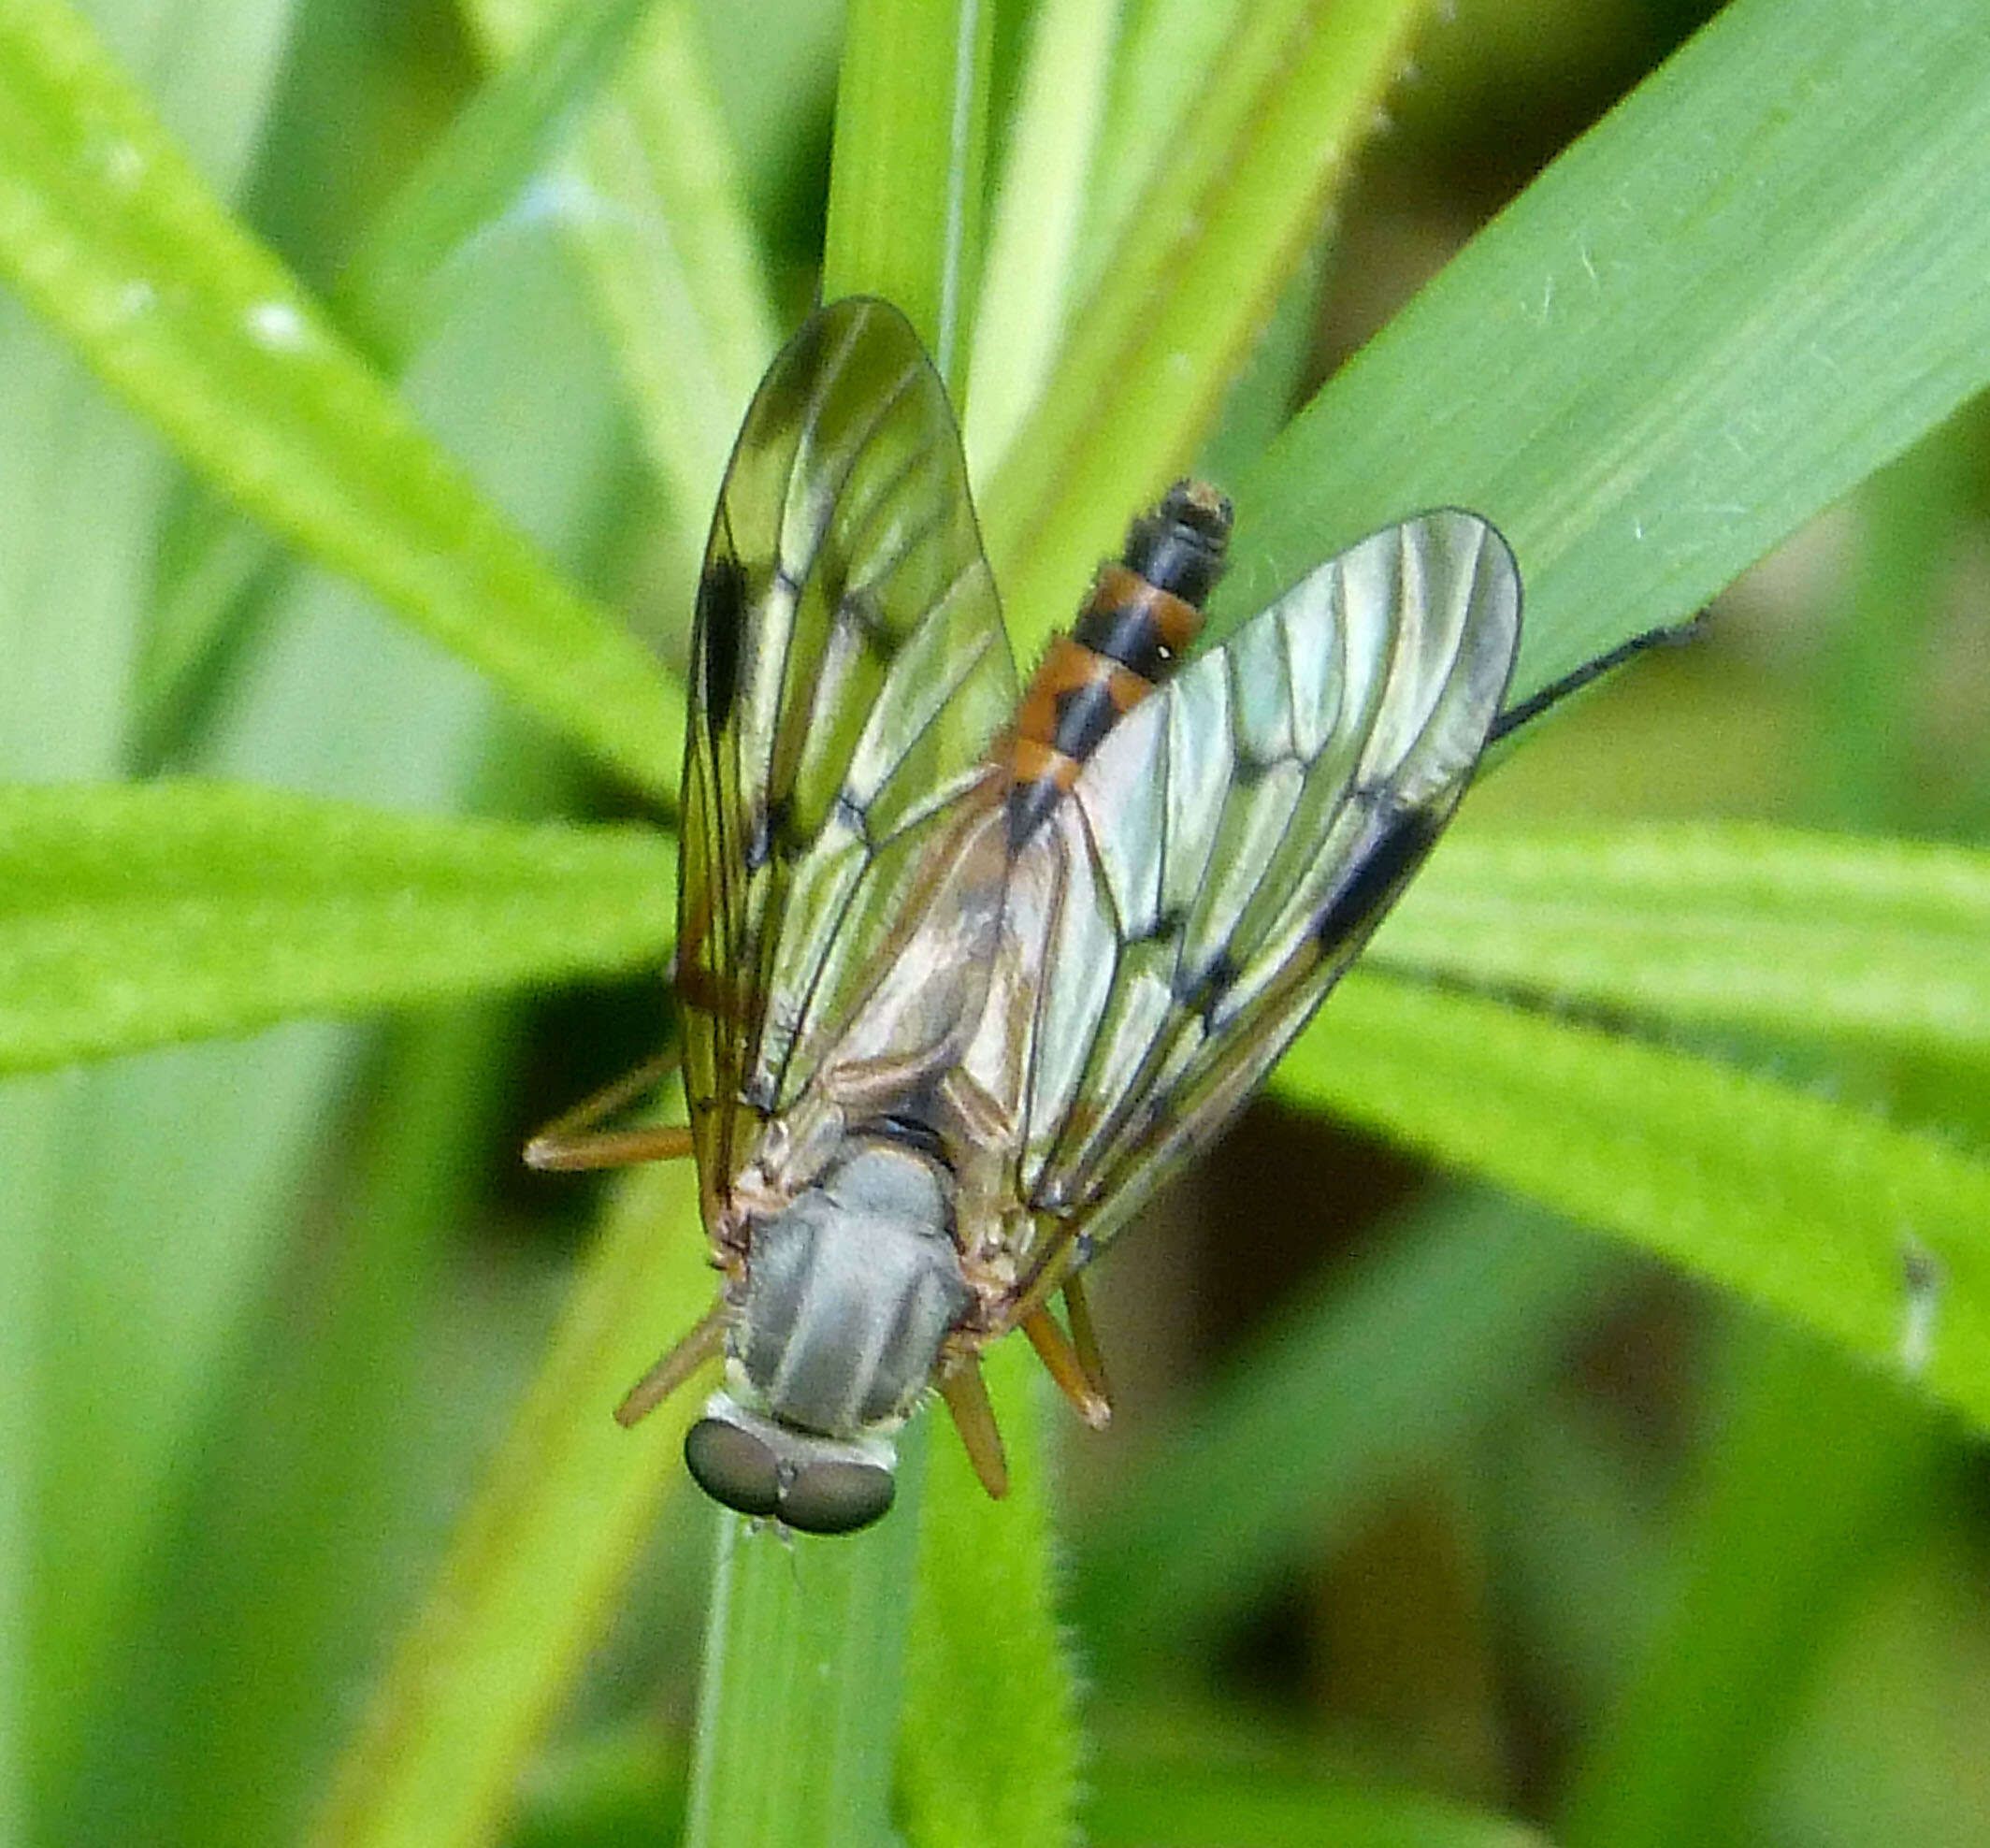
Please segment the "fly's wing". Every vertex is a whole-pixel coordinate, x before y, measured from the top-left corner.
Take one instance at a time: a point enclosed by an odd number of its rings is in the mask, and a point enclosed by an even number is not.
[[[748,412],[722,488],[699,589],[692,649],[675,982],[685,1018],[686,1087],[706,1193],[721,1191],[747,1156],[741,1104],[763,1114],[785,1106],[807,1079],[810,1047],[820,1045],[887,935],[948,807],[981,780],[988,742],[1016,701],[1016,677],[968,493],[960,438],[942,383],[903,316],[883,302],[855,297],[821,308],[772,364]]]
[[[1492,526],[1471,514],[1443,510],[1377,534],[1321,567],[1119,723],[1087,767],[1045,840],[1057,877],[1039,921],[1045,975],[1031,1043],[1017,1194],[1040,1214],[1028,1276],[1086,1257],[1126,1220],[1175,1162],[1219,1133],[1253,1092],[1350,961],[1449,818],[1482,751],[1503,698],[1519,639],[1520,581],[1510,551]]]

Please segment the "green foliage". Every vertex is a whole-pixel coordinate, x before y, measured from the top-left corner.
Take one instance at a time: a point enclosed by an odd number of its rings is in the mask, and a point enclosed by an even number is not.
[[[851,7],[838,94],[837,123],[823,257],[824,297],[875,293],[900,303],[932,353],[944,377],[957,383],[964,369],[962,350],[973,307],[972,285],[977,270],[993,9],[971,0],[859,0]]]
[[[706,1643],[704,1694],[685,1839],[698,1848],[734,1843],[854,1844],[879,1841],[888,1827],[891,1759],[902,1684],[903,1614],[917,1538],[916,1522],[887,1520],[840,1547],[793,1546],[786,1537],[727,1514],[721,1517],[720,1558]],[[916,1447],[909,1446],[901,1463],[901,1498],[916,1509],[920,1473]]]
[[[591,0],[546,22],[541,37],[517,56],[467,105],[410,180],[374,222],[350,265],[340,296],[348,318],[382,355],[400,354],[433,331],[432,296],[440,274],[459,247],[501,212],[548,160],[556,156],[570,114],[587,108],[627,54],[630,37],[651,7],[652,0]]]
[[[1057,1619],[1052,1517],[1042,1423],[1050,1409],[1033,1356],[1018,1341],[991,1351],[985,1371],[1015,1477],[1007,1499],[996,1504],[984,1494],[954,1433],[943,1430],[930,1446],[916,1588],[906,1660],[906,1706],[899,1740],[899,1801],[909,1839],[959,1848],[1027,1841],[1053,1843],[1069,1837],[1081,1778],[1072,1669]]]
[[[1980,1057],[1990,1049],[1990,970],[1980,951],[1990,931],[1990,863],[1977,852],[1750,827],[1675,827],[1508,836],[1471,834],[1451,845],[1379,931],[1370,961],[1555,1003],[1727,1029],[1753,1029],[1797,1040],[1816,1036],[1899,1052],[1943,1050]]]
[[[1224,585],[1220,607],[1233,614],[1406,505],[1467,504],[1493,517],[1524,564],[1529,629],[1515,691],[1525,694],[1626,636],[1689,617],[1746,566],[1944,418],[1990,380],[1990,300],[1976,282],[1990,256],[1990,226],[1946,190],[1990,183],[1990,50],[1960,2],[1918,9],[1907,30],[1835,0],[1776,0],[1727,7],[1686,48],[1564,154],[1308,406],[1236,492],[1260,558]]]
[[[676,702],[646,655],[616,620],[565,585],[418,426],[276,260],[228,217],[77,17],[54,0],[28,0],[0,25],[0,271],[69,338],[93,367],[221,488],[283,535],[359,580],[408,619],[491,675],[521,702],[654,790],[673,787],[683,736]]]
[[[1414,1208],[1348,1283],[1281,1320],[1108,1489],[1074,1495],[1067,1598],[1053,1535],[1060,1487],[1019,1342],[990,1362],[1017,1493],[988,1504],[947,1430],[911,1451],[895,1521],[840,1544],[723,1529],[685,1809],[694,1841],[1014,1841],[1524,1842],[1531,1830],[1334,1755],[1227,1754],[1216,1725],[1085,1760],[1068,1610],[1103,1710],[1210,1700],[1216,1639],[1415,1478],[1456,1471],[1595,1311],[1648,1279],[1582,1233],[1599,1230],[1781,1320],[1736,1341],[1669,1595],[1649,1563],[1668,1540],[1566,1422],[1518,1476],[1599,1510],[1593,1534],[1529,1509],[1500,1539],[1587,1700],[1608,1708],[1561,1786],[1569,1841],[1746,1840],[1844,1617],[1934,1523],[1954,1439],[1922,1403],[1990,1429],[1984,851],[1797,830],[1823,818],[1982,835],[1990,802],[1972,706],[1931,803],[1905,739],[1944,719],[1907,641],[1940,632],[1940,557],[1967,555],[1976,458],[1942,424],[1990,379],[1990,46],[1969,0],[1888,10],[1831,0],[1738,0],[1547,169],[1277,435],[1315,315],[1322,227],[1409,59],[1420,5],[1043,0],[1006,40],[985,6],[867,0],[851,7],[821,238],[825,287],[901,299],[962,384],[990,552],[1019,638],[1047,633],[1132,504],[1199,453],[1240,458],[1238,556],[1218,628],[1371,526],[1442,501],[1484,509],[1513,540],[1528,587],[1523,692],[1637,630],[1680,619],[1882,465],[1853,575],[1812,687],[1810,790],[1775,827],[1464,824],[1281,1073],[1279,1092],[1566,1217],[1476,1191]],[[487,1237],[470,1263],[453,1234],[482,1212],[518,1034],[505,992],[661,965],[672,918],[671,842],[653,826],[558,822],[564,759],[496,720],[485,688],[653,798],[673,789],[684,734],[671,676],[606,604],[632,581],[676,634],[717,471],[778,325],[779,238],[748,199],[734,123],[808,113],[828,78],[714,54],[686,0],[467,0],[461,30],[501,70],[474,89],[443,49],[412,79],[329,8],[300,15],[294,79],[277,83],[281,9],[22,0],[0,15],[0,274],[46,330],[0,315],[0,600],[12,671],[0,703],[0,1070],[36,1074],[0,1093],[0,1337],[11,1385],[0,1451],[0,1837],[25,1841],[279,1840],[439,1844],[495,1839],[561,1713],[581,1735],[531,1839],[579,1842],[585,1811],[648,1840],[680,1798],[665,1750],[606,1750],[667,1654],[608,1635],[656,1522],[702,1573],[675,1457],[691,1394],[628,1437],[604,1412],[706,1302],[694,1183],[680,1172],[619,1187],[553,1328]],[[352,119],[435,118],[372,152],[404,181],[321,306],[273,252],[305,239],[248,151],[292,144]],[[1511,755],[1623,769],[1603,699]],[[683,1592],[648,1596],[639,1624],[694,1650]],[[298,1018],[420,1009],[390,1035]],[[760,29],[808,43],[823,28],[799,0]],[[119,785],[131,762],[183,764],[197,777]]]
[[[1867,1114],[1701,1058],[1465,997],[1357,971],[1283,1064],[1278,1083],[1290,1094],[1398,1136],[1447,1163],[1462,1163],[1598,1228],[1617,1231],[1791,1314],[1885,1366],[1900,1368],[1964,1409],[1980,1429],[1990,1418],[1990,1166],[1933,1136],[1895,1128]],[[1925,1312],[1937,1320],[1925,1349],[1912,1335]]]
[[[704,1306],[699,1250],[692,1238],[657,1238],[657,1221],[691,1217],[695,1184],[682,1170],[649,1170],[621,1189],[578,1288],[593,1318],[568,1317],[545,1355],[499,1452],[487,1465],[478,1502],[345,1763],[311,1838],[321,1844],[441,1844],[486,1841],[503,1821],[521,1763],[547,1725],[551,1708],[597,1639],[601,1604],[626,1578],[665,1497],[679,1483],[678,1445],[697,1406],[683,1398],[656,1415],[635,1443],[601,1413],[652,1361],[656,1344],[648,1318],[626,1313],[631,1303],[689,1321]]]
[[[1131,69],[1165,75],[1115,88],[1098,136],[1102,190],[1091,201],[1103,218],[1089,246],[1075,248],[1060,294],[1069,316],[1055,363],[1043,377],[976,379],[975,391],[996,390],[1029,411],[994,465],[982,502],[986,540],[1013,628],[1031,645],[1048,636],[1094,558],[1117,542],[1129,507],[1148,499],[1188,463],[1221,408],[1223,393],[1318,228],[1322,199],[1373,124],[1424,8],[1407,0],[1362,0],[1354,6],[1283,0],[1263,6],[1156,7],[1130,47]],[[991,320],[1032,310],[992,295],[985,306]],[[1048,285],[1041,274],[1016,279],[1033,292]]]
[[[1539,1376],[1575,1326],[1622,1287],[1621,1270],[1593,1241],[1574,1236],[1544,1212],[1517,1213],[1493,1195],[1462,1193],[1413,1218],[1359,1276],[1290,1315],[1164,1443],[1151,1447],[1095,1532],[1085,1530],[1071,1601],[1082,1633],[1104,1662],[1152,1656],[1212,1634],[1260,1593],[1278,1562],[1354,1524],[1421,1457],[1455,1445],[1483,1410],[1473,1403],[1474,1382]],[[1166,1631],[1153,1626],[1155,1608],[1172,1613]]]
[[[237,786],[180,782],[140,786],[6,789],[0,804],[0,1063],[19,1071],[207,1034],[242,1033],[288,1016],[348,1014],[386,1005],[440,1002],[517,983],[547,983],[585,972],[654,966],[665,952],[674,902],[674,859],[653,831],[415,819]]]

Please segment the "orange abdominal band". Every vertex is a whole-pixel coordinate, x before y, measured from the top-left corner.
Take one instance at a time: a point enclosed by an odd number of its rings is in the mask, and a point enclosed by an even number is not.
[[[1034,673],[1017,709],[1008,752],[1018,841],[1054,799],[1071,791],[1084,764],[1120,718],[1157,689],[1201,628],[1201,614],[1184,599],[1156,586],[1122,564],[1103,566],[1072,633],[1055,639]]]

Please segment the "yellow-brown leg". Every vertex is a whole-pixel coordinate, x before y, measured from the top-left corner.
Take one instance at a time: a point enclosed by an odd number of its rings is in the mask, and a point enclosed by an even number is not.
[[[1093,1429],[1103,1429],[1110,1422],[1111,1407],[1103,1393],[1094,1384],[1076,1347],[1046,1307],[1040,1307],[1024,1317],[1020,1325],[1063,1394],[1083,1420]]]
[[[1095,1327],[1079,1275],[1074,1274],[1066,1279],[1063,1288],[1073,1346],[1085,1375],[1099,1399],[1110,1406],[1111,1391]]]
[[[940,1381],[940,1391],[979,1481],[991,1499],[1002,1499],[1007,1494],[1008,1477],[1003,1447],[977,1359],[971,1356],[955,1366]]]
[[[681,1126],[645,1126],[624,1130],[598,1131],[592,1127],[643,1096],[677,1067],[681,1056],[674,1050],[660,1054],[565,1112],[527,1143],[523,1159],[534,1169],[565,1171],[615,1167],[655,1161],[679,1159],[694,1152],[690,1131]]]
[[[718,1354],[724,1343],[728,1317],[723,1299],[642,1376],[615,1408],[614,1417],[625,1427],[631,1426],[653,1410],[705,1362]]]

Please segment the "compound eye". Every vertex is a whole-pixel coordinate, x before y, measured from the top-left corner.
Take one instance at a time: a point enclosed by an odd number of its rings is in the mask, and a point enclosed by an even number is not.
[[[799,1531],[825,1535],[846,1534],[871,1524],[888,1510],[895,1496],[895,1480],[891,1470],[869,1462],[834,1460],[806,1463],[798,1469],[780,1498],[778,1519]]]
[[[684,1454],[688,1471],[702,1489],[716,1501],[739,1512],[756,1518],[774,1517],[781,1512],[780,1464],[773,1450],[756,1434],[726,1420],[707,1416],[691,1426],[685,1438]]]

